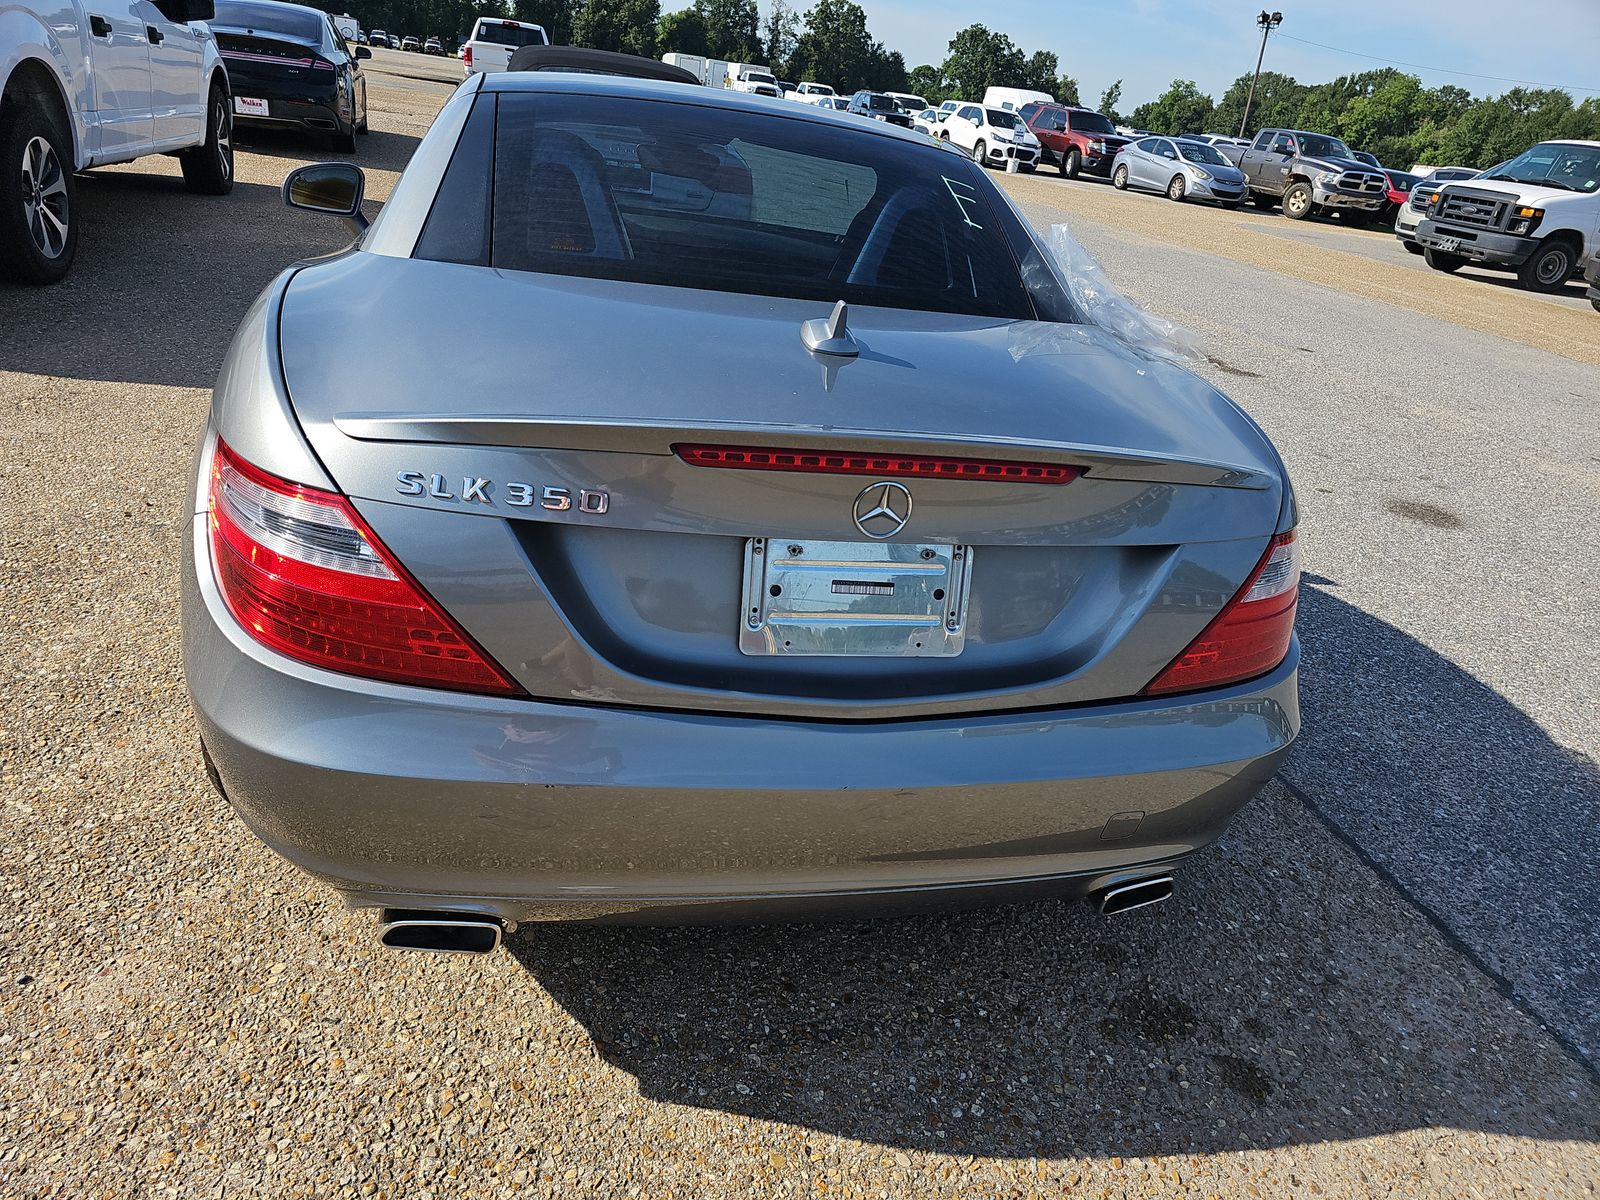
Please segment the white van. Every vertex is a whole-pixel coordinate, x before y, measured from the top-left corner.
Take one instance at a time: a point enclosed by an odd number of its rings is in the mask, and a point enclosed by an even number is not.
[[[478,17],[461,54],[465,75],[503,71],[507,69],[510,58],[516,49],[529,45],[542,46],[550,44],[550,39],[541,25],[495,17]]]
[[[1027,89],[992,86],[986,89],[982,102],[985,108],[997,108],[1014,112],[1020,110],[1027,103],[1055,104],[1054,97],[1048,93]]]
[[[1515,158],[1468,181],[1413,189],[1412,201],[1424,216],[1414,233],[1430,267],[1449,274],[1469,265],[1514,272],[1522,288],[1545,293],[1557,292],[1582,271],[1584,262],[1600,242],[1600,141],[1560,140],[1539,143]]]

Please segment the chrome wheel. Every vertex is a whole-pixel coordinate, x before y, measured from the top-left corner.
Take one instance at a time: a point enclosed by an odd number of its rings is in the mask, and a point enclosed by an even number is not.
[[[1112,181],[1114,187],[1119,190],[1125,190],[1128,185],[1128,171],[1126,165],[1119,165],[1113,174]]]
[[[217,150],[220,171],[225,181],[231,179],[233,167],[233,149],[231,139],[231,112],[227,101],[219,97],[216,102],[214,114]]]
[[[24,145],[21,166],[22,198],[25,224],[38,250],[48,259],[58,259],[66,250],[70,215],[65,173],[53,148],[45,138],[35,136]]]
[[[1175,201],[1181,201],[1185,198],[1186,188],[1183,176],[1175,176],[1168,185],[1167,194],[1169,199]]]

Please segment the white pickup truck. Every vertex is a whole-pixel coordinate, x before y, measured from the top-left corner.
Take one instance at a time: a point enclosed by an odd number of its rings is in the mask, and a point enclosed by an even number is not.
[[[160,153],[177,155],[189,189],[209,195],[230,192],[233,180],[229,81],[206,21],[213,15],[213,0],[0,0],[0,278],[27,283],[54,283],[65,276],[75,253],[78,231],[74,172]]]

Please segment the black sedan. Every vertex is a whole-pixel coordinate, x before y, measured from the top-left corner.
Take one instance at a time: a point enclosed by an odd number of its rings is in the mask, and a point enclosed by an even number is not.
[[[369,48],[349,45],[324,11],[274,0],[217,0],[215,17],[210,23],[231,81],[235,124],[252,126],[302,129],[329,134],[338,150],[356,151],[356,135],[368,132],[366,81],[358,60],[372,57]]]

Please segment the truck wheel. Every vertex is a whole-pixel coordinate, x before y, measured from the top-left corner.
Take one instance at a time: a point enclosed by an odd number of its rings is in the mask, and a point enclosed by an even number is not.
[[[1186,184],[1183,175],[1175,175],[1169,184],[1166,193],[1169,200],[1180,202],[1184,201],[1186,196]]]
[[[214,85],[210,91],[207,107],[207,132],[205,143],[180,153],[179,160],[186,185],[192,192],[209,195],[224,195],[232,190],[234,175],[234,161],[231,137],[232,121],[228,98],[222,88]]]
[[[1517,269],[1518,283],[1525,289],[1545,293],[1552,293],[1562,290],[1571,274],[1578,257],[1571,244],[1563,239],[1551,239],[1537,250]]]
[[[1119,190],[1126,190],[1129,182],[1129,175],[1128,170],[1125,164],[1121,164],[1116,167],[1111,180],[1113,187]]]
[[[46,284],[58,282],[67,274],[75,253],[78,232],[72,144],[53,113],[26,95],[8,102],[0,120],[0,277],[21,283]]]
[[[1285,192],[1282,200],[1284,215],[1292,220],[1304,220],[1313,215],[1314,206],[1312,189],[1308,183],[1298,182],[1291,185]]]
[[[1257,208],[1268,212],[1278,206],[1278,198],[1263,193],[1251,193],[1250,202]]]
[[[1425,261],[1430,268],[1446,273],[1453,273],[1459,270],[1465,265],[1467,260],[1462,257],[1442,252],[1426,246],[1424,252]]]
[[[1081,171],[1081,153],[1075,147],[1066,152],[1061,161],[1060,172],[1064,177],[1071,179],[1077,179]]]

